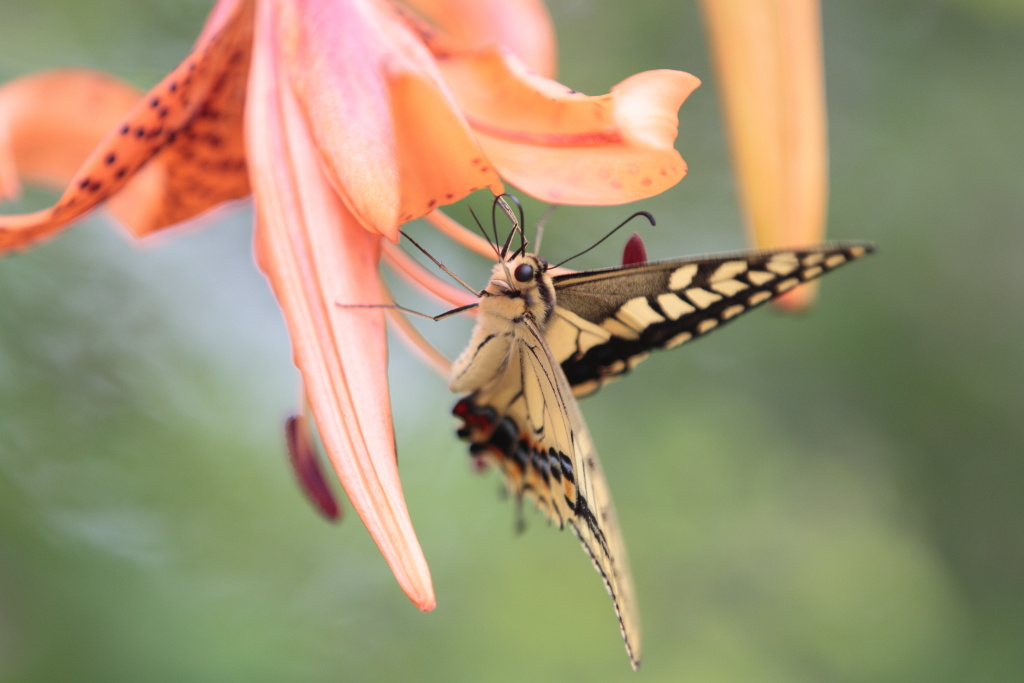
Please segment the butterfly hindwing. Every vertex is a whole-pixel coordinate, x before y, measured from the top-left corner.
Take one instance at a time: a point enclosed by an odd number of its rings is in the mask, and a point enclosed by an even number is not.
[[[873,245],[861,243],[842,243],[798,250],[752,251],[708,257],[667,261],[559,275],[553,278],[557,303],[554,316],[546,331],[548,341],[577,397],[585,395],[635,367],[651,350],[673,347],[700,336],[791,289],[875,250]]]
[[[558,527],[569,526],[580,540],[611,595],[632,667],[639,667],[639,624],[624,544],[594,445],[569,385],[536,324],[528,319],[517,325],[508,342],[507,360],[492,380],[458,402],[453,412],[465,421],[458,435],[470,442],[470,451],[497,466],[504,475],[507,488],[518,499],[530,497]]]

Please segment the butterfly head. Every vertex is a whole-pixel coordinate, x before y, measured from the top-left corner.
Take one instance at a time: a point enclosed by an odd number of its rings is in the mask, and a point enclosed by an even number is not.
[[[507,261],[501,261],[495,266],[484,296],[492,297],[492,303],[489,307],[503,317],[513,321],[528,315],[543,326],[554,311],[554,290],[547,261],[534,253],[518,253]]]

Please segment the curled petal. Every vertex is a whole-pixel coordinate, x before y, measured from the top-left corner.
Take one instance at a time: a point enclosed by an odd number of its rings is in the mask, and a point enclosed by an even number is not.
[[[384,314],[381,309],[354,308],[338,305],[382,302],[378,273],[380,238],[361,224],[334,191],[324,169],[294,93],[278,68],[272,9],[266,2],[259,5],[246,122],[246,137],[255,192],[257,216],[256,248],[258,261],[270,281],[287,319],[296,363],[302,374],[310,406],[328,455],[351,502],[392,569],[401,587],[417,606],[427,611],[436,606],[429,571],[411,525],[398,476],[387,384]]]
[[[13,198],[19,193],[19,176],[30,182],[60,188],[69,183],[75,172],[96,145],[140,98],[142,93],[132,86],[104,74],[82,69],[67,69],[50,71],[19,78],[0,87],[0,199]]]
[[[425,214],[438,205],[455,201],[475,190],[488,186],[498,192],[504,189],[495,170],[484,162],[482,152],[449,96],[427,48],[401,15],[372,0],[352,0],[345,2],[276,3],[282,39],[281,52],[301,106],[332,183],[360,223],[395,241],[399,224]],[[346,27],[345,40],[339,40],[335,27]]]
[[[687,73],[665,70],[640,73],[615,86],[609,95],[588,97],[528,71],[517,59],[506,51],[485,50],[472,53],[452,54],[439,64],[489,159],[497,166],[504,178],[535,197],[552,203],[607,205],[633,201],[657,194],[677,183],[686,173],[686,164],[673,146],[677,131],[676,110],[699,84],[699,80]]]
[[[548,78],[555,77],[557,54],[554,29],[545,3],[540,0],[407,0],[409,4],[443,29],[447,36],[463,50],[498,45],[502,45],[509,49],[533,71]]]
[[[136,235],[143,235],[192,217],[227,200],[245,196],[249,191],[241,130],[241,123],[251,40],[251,2],[221,0],[189,57],[132,107],[89,154],[54,207],[33,214],[0,217],[0,249],[19,248],[46,237],[109,198],[116,197],[109,207]]]
[[[824,233],[827,199],[827,140],[819,6],[817,0],[703,0],[702,4],[713,48],[743,203],[752,240],[763,248],[798,246],[820,242]],[[813,298],[812,285],[804,285],[776,301],[784,308],[800,308]]]

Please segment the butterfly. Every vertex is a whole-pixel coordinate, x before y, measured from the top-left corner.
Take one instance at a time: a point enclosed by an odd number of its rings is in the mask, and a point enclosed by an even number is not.
[[[809,281],[876,250],[871,243],[847,242],[800,249],[753,251],[628,265],[555,275],[545,260],[521,247],[509,256],[509,234],[486,286],[479,294],[478,311],[476,324],[467,347],[453,364],[449,384],[451,391],[464,393],[452,411],[461,421],[457,436],[468,442],[471,455],[500,469],[508,490],[520,503],[527,496],[560,528],[569,527],[578,537],[610,594],[632,668],[638,669],[641,655],[639,619],[626,551],[604,474],[577,400],[630,371],[653,350],[672,348],[701,336],[803,283]]]

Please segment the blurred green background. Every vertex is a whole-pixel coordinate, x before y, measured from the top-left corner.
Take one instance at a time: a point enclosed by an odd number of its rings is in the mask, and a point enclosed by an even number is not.
[[[831,146],[830,237],[875,239],[883,251],[826,279],[815,311],[795,318],[766,309],[682,351],[655,356],[630,377],[583,403],[612,487],[631,554],[644,625],[645,661],[639,679],[630,672],[607,596],[575,540],[528,513],[526,534],[513,534],[514,507],[500,498],[497,474],[475,475],[454,430],[444,384],[397,345],[392,353],[395,423],[407,502],[433,574],[439,607],[425,615],[408,603],[355,514],[333,527],[315,515],[294,485],[282,443],[282,420],[295,405],[296,379],[281,315],[251,257],[249,209],[222,214],[205,229],[185,228],[137,245],[99,215],[39,248],[0,261],[0,681],[360,680],[541,681],[1024,681],[1024,358],[1024,231],[1024,6],[1013,1],[823,3]],[[597,94],[636,71],[666,67],[692,71],[705,82],[683,107],[678,145],[692,172],[676,189],[635,207],[558,210],[543,249],[551,258],[581,249],[638,207],[655,212],[659,226],[642,229],[652,259],[743,247],[743,235],[701,19],[693,2],[552,1],[565,84]],[[0,79],[67,64],[96,66],[148,87],[185,55],[209,7],[206,1],[0,0]],[[432,326],[428,332],[451,354],[466,341],[468,322]],[[487,266],[474,257],[443,252],[456,270],[480,281]],[[589,253],[580,268],[617,262],[617,245]],[[10,212],[46,206],[55,195],[31,190]],[[528,223],[541,211],[528,203]]]

